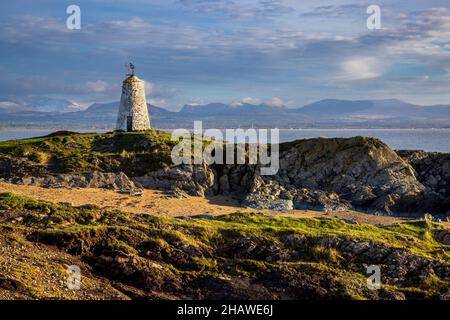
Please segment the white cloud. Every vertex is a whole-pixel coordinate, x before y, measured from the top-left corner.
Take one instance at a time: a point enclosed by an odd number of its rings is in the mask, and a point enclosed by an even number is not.
[[[233,102],[229,105],[234,108],[240,107],[244,104],[241,102]]]
[[[154,98],[170,98],[174,96],[176,92],[176,88],[168,88],[157,85],[149,81],[145,81],[145,91],[146,95],[151,97]]]
[[[238,0],[240,1],[226,0],[179,0],[184,7],[189,10],[197,13],[209,15],[218,15],[222,17],[227,17],[245,19],[260,17],[268,18],[275,17],[291,13],[295,11],[293,7],[285,5],[282,0],[270,0],[248,1]]]
[[[171,105],[169,102],[164,99],[156,99],[150,98],[152,99],[147,99],[147,103],[151,104],[158,107],[167,108],[165,109],[170,109]]]
[[[87,92],[94,93],[104,92],[108,90],[110,87],[108,83],[104,81],[100,80],[95,80],[97,81],[88,81],[86,84],[86,88]]]
[[[207,103],[204,99],[198,98],[194,98],[196,99],[191,99],[190,101],[186,103],[186,105],[193,106],[204,105],[208,103],[208,101]]]
[[[258,98],[246,97],[242,99],[242,103],[252,104],[253,105],[257,105],[261,104],[262,100]]]
[[[0,110],[13,111],[18,111],[25,110],[27,109],[23,106],[17,103],[10,101],[0,101]]]
[[[286,106],[287,104],[285,101],[280,98],[276,97],[273,98],[268,100],[264,100],[260,98],[246,97],[239,101],[235,101],[230,104],[230,106],[235,107],[239,107],[243,105],[244,104],[259,105],[263,104],[268,106],[281,108]]]
[[[410,87],[409,92],[419,92],[423,95],[435,96],[431,90],[448,90],[447,82],[450,71],[450,9],[444,8],[389,13],[396,16],[384,19],[382,32],[368,32],[364,30],[348,28],[348,33],[333,27],[328,18],[334,12],[338,18],[352,23],[352,18],[365,16],[364,5],[346,5],[337,9],[335,5],[318,7],[308,18],[308,14],[294,21],[283,14],[284,23],[238,24],[225,28],[218,24],[211,28],[192,23],[192,19],[156,20],[125,16],[116,21],[107,19],[83,24],[82,29],[76,32],[67,31],[63,17],[13,17],[0,20],[0,40],[10,53],[17,43],[26,48],[18,53],[17,62],[27,62],[54,70],[59,61],[52,61],[47,55],[67,57],[69,64],[64,64],[68,71],[86,61],[82,79],[75,79],[73,83],[56,78],[26,79],[11,83],[11,75],[1,80],[0,93],[51,93],[72,94],[76,97],[85,95],[111,99],[120,96],[120,80],[117,69],[130,58],[139,65],[139,71],[156,83],[171,83],[175,77],[184,97],[173,99],[182,104],[192,99],[190,91],[199,92],[207,85],[212,90],[226,88],[223,97],[251,95],[269,97],[283,94],[296,101],[288,103],[298,104],[304,99],[312,100],[343,93],[342,86],[347,86],[347,96],[384,89],[383,96],[390,97],[395,83],[401,88]],[[400,79],[392,72],[398,62],[406,63],[431,76],[428,82],[434,84],[427,87],[421,82]],[[176,93],[176,89],[157,86],[151,83],[145,88],[149,97],[170,100]],[[186,6],[201,8],[208,2],[222,14],[221,6],[231,1],[213,0],[186,0]],[[280,101],[249,97],[235,103],[236,107],[243,102],[282,105]],[[276,11],[279,3],[296,7],[296,1],[275,1],[266,1],[265,9]],[[231,0],[236,6],[253,7],[258,0],[239,1]],[[259,92],[253,90],[249,93],[239,87],[242,83],[251,83]],[[95,70],[91,66],[92,57],[105,57]],[[324,18],[324,23],[310,28],[311,18]],[[281,89],[273,91],[264,79],[269,79]],[[16,70],[29,68],[30,64],[16,67]],[[343,83],[347,80],[366,80],[370,81]],[[34,59],[23,59],[31,53]],[[85,82],[86,77],[90,79],[102,79]],[[210,96],[210,100],[221,100]]]
[[[354,57],[345,61],[341,64],[342,80],[362,80],[378,78],[382,75],[381,70],[381,65],[378,60],[372,57]]]
[[[287,104],[286,102],[281,99],[277,97],[275,97],[270,100],[264,103],[270,106],[275,107],[281,108],[286,106]]]

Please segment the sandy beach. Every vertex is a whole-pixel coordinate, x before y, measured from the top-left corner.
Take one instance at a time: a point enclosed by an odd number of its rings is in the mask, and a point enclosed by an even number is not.
[[[181,199],[168,197],[162,192],[157,190],[144,190],[142,196],[133,196],[122,194],[112,190],[92,188],[47,188],[35,186],[20,185],[5,183],[0,183],[0,192],[10,192],[35,199],[49,201],[55,203],[66,202],[76,206],[88,204],[94,204],[104,209],[115,209],[132,213],[142,213],[166,217],[189,216],[201,214],[218,215],[240,212],[262,212],[269,215],[278,216],[313,217],[335,217],[351,222],[378,225],[387,225],[408,220],[404,218],[386,216],[377,216],[354,211],[332,212],[328,213],[319,211],[301,210],[295,210],[283,212],[270,210],[259,210],[240,207],[238,200],[226,196],[194,197],[189,196]]]

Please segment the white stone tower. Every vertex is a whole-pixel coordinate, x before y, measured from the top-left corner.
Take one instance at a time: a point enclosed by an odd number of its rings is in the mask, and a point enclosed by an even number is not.
[[[145,92],[145,83],[134,74],[134,65],[130,64],[131,73],[127,72],[127,78],[123,81],[121,98],[120,103],[116,127],[117,130],[132,131],[146,130],[151,128],[150,125],[150,119],[147,107]]]

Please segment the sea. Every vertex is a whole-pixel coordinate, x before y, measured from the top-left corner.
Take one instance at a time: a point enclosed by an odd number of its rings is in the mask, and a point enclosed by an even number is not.
[[[450,152],[450,128],[448,129],[280,129],[280,142],[285,142],[300,139],[319,137],[348,137],[361,136],[378,138],[388,145],[393,149],[418,150],[423,150],[433,152]],[[57,130],[37,130],[33,129],[27,130],[0,130],[0,141],[19,139],[42,136],[52,133]],[[80,132],[93,132],[86,130],[70,130]]]

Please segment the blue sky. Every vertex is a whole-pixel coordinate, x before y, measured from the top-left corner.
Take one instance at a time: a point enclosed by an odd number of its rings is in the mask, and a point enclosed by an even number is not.
[[[148,97],[152,103],[175,111],[187,103],[236,102],[266,103],[278,106],[296,107],[325,98],[354,99],[373,99],[396,98],[419,104],[450,104],[450,2],[433,0],[384,1],[338,0],[327,1],[271,0],[147,0],[110,1],[100,0],[78,1],[45,0],[35,1],[14,0],[2,3],[0,14],[0,98],[9,99],[37,95],[66,98],[85,104],[119,100],[125,62],[132,61],[137,66],[136,73],[147,82]],[[382,30],[368,30],[366,26],[367,7],[372,4],[380,5],[382,17]],[[72,3],[81,7],[81,30],[66,29],[66,7]]]

